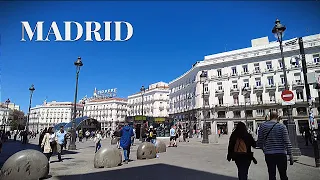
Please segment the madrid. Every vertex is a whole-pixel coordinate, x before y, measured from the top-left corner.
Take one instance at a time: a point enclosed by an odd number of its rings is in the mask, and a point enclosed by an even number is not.
[[[26,41],[48,42],[49,41],[64,42],[77,41],[81,39],[84,34],[85,36],[84,41],[92,42],[93,41],[101,42],[114,41],[128,41],[133,35],[133,26],[129,22],[121,21],[104,21],[101,23],[94,21],[85,21],[83,25],[78,22],[74,21],[63,21],[64,27],[59,27],[56,21],[51,22],[50,28],[48,30],[44,30],[45,21],[39,21],[32,27],[28,21],[21,21],[22,28],[21,41],[25,42]],[[124,30],[126,30],[126,37],[121,39],[122,31]],[[114,33],[114,39],[111,34],[112,30]],[[123,26],[127,27],[122,29]],[[76,32],[76,35],[72,34]],[[75,30],[72,29],[75,28]]]

